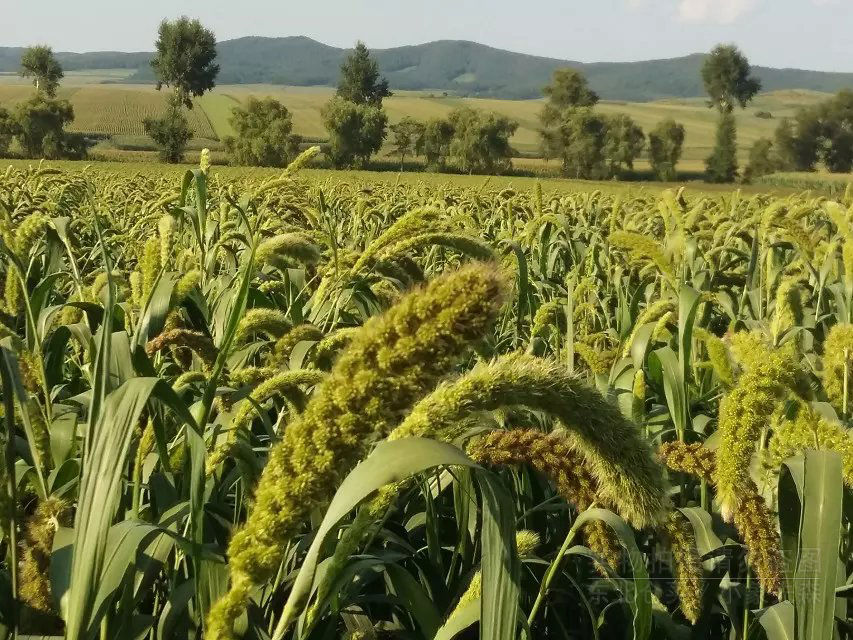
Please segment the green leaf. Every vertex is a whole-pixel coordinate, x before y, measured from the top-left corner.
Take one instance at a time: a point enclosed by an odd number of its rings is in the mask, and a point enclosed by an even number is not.
[[[795,619],[794,606],[788,601],[783,601],[764,610],[758,617],[758,621],[764,630],[768,640],[794,640],[795,636]]]

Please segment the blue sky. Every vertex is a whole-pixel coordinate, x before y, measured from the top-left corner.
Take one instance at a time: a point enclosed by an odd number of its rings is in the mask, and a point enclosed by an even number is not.
[[[186,14],[200,19],[222,39],[251,35],[305,35],[336,46],[351,46],[357,38],[376,48],[446,39],[466,39],[517,51],[578,61],[621,61],[669,57],[707,50],[717,42],[737,42],[755,64],[853,72],[853,0],[506,0],[238,0],[0,0],[0,45],[25,45],[44,41],[58,50],[151,50],[157,24],[163,18]]]

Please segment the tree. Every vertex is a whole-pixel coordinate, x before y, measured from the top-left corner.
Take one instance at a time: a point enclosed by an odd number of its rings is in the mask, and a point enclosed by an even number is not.
[[[645,142],[645,136],[641,127],[627,114],[616,114],[606,118],[606,129],[603,153],[609,168],[610,177],[617,176],[626,166],[628,170],[633,170],[633,162],[642,152]]]
[[[272,98],[259,99],[250,97],[245,108],[233,107],[230,122],[237,136],[227,136],[224,141],[231,164],[243,165],[284,167],[298,154],[301,137],[292,133],[293,124],[291,114],[283,104]]]
[[[159,149],[159,156],[162,162],[177,163],[182,160],[186,146],[193,134],[188,121],[182,110],[181,105],[174,100],[170,100],[165,115],[160,118],[146,118],[143,122],[145,133],[151,137]]]
[[[706,59],[701,72],[704,85],[709,97],[709,107],[716,107],[720,115],[718,122],[717,139],[717,146],[706,160],[707,177],[709,181],[716,182],[733,181],[737,174],[736,147],[736,124],[732,112],[737,105],[744,108],[760,89],[760,82],[752,76],[748,61],[735,45],[717,45]]]
[[[38,93],[43,93],[48,97],[55,97],[58,86],[64,75],[63,69],[55,57],[51,47],[43,45],[38,45],[26,49],[22,55],[20,76],[25,77],[31,77]]]
[[[723,111],[720,115],[719,123],[717,128],[715,146],[713,152],[706,160],[707,181],[721,183],[733,182],[737,175],[738,164],[737,159],[736,132],[735,116],[731,113]]]
[[[563,112],[553,143],[562,164],[562,170],[565,175],[586,179],[597,179],[607,177],[604,152],[607,133],[607,119],[587,108],[579,109],[568,109]]]
[[[753,143],[749,153],[749,161],[744,173],[744,177],[745,181],[749,181],[755,178],[773,173],[778,168],[778,161],[775,157],[772,140],[765,138],[760,138]]]
[[[213,88],[220,67],[214,62],[216,55],[216,42],[214,34],[198,21],[183,16],[172,22],[165,20],[161,22],[151,64],[157,79],[156,86],[158,90],[167,85],[172,91],[165,114],[159,119],[146,118],[143,124],[146,134],[152,137],[159,149],[160,159],[169,162],[179,162],[192,135],[186,116],[181,111],[181,106],[192,109],[192,99]]]
[[[839,173],[849,173],[853,167],[853,90],[842,90],[837,95],[818,106],[817,111],[820,122],[820,136],[822,140],[821,156],[824,164],[830,172]]]
[[[661,181],[674,181],[677,177],[676,168],[681,156],[685,135],[685,130],[683,126],[672,119],[666,119],[658,124],[649,134],[649,158],[652,169]]]
[[[192,97],[197,97],[214,88],[219,65],[214,63],[216,56],[216,40],[213,32],[207,29],[196,19],[190,20],[186,15],[172,22],[165,20],[161,22],[155,47],[155,53],[150,63],[157,78],[156,86],[159,91],[164,85],[171,88],[178,100],[188,108],[192,109]]]
[[[359,41],[352,52],[341,66],[341,74],[336,96],[359,105],[365,104],[380,108],[383,98],[393,95],[388,88],[388,81],[380,77],[378,65],[363,42]]]
[[[322,121],[329,134],[329,143],[327,154],[335,167],[364,166],[372,154],[379,150],[385,137],[387,117],[380,107],[367,104],[360,104],[335,96],[321,110]]]
[[[52,99],[40,92],[15,106],[13,118],[15,123],[15,133],[22,150],[27,157],[45,157],[50,159],[65,157],[67,150],[73,150],[72,155],[78,155],[79,136],[67,141],[64,127],[74,119],[73,108],[67,100]]]
[[[781,120],[774,133],[774,145],[779,168],[783,170],[794,171],[813,171],[819,158],[820,142],[820,123],[812,110],[800,109],[793,122],[787,118]]]
[[[454,133],[453,125],[446,119],[436,118],[425,123],[423,130],[416,143],[416,153],[425,157],[427,169],[440,171],[444,169],[449,152]]]
[[[0,107],[0,157],[7,154],[12,140],[19,132],[20,128],[16,120],[7,109]]]
[[[552,82],[543,89],[546,102],[540,117],[543,126],[547,127],[559,121],[561,113],[567,109],[573,109],[581,107],[591,107],[598,103],[599,96],[589,88],[587,78],[580,72],[571,68],[564,68],[553,71]]]
[[[506,117],[493,113],[488,113],[467,107],[460,107],[451,112],[448,120],[454,131],[450,147],[450,154],[462,170],[468,172],[499,173],[511,168],[512,149],[510,139],[517,129],[518,123]]]
[[[389,127],[393,135],[394,153],[400,155],[400,168],[403,169],[406,155],[415,153],[418,143],[424,131],[424,124],[407,115],[399,122]]]
[[[704,61],[701,73],[706,92],[709,96],[709,107],[715,107],[721,112],[731,112],[737,104],[744,109],[761,88],[760,80],[750,75],[750,66],[746,57],[733,45],[720,45],[716,46]]]

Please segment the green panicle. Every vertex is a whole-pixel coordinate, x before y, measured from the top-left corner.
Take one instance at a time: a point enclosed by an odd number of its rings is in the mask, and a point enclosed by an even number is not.
[[[337,352],[346,347],[357,334],[360,328],[356,327],[345,327],[339,329],[323,338],[317,345],[314,351],[314,359],[318,366],[322,368],[328,368],[331,361]]]
[[[692,625],[697,623],[702,608],[702,587],[704,570],[702,565],[702,561],[697,549],[695,537],[692,527],[684,516],[678,511],[672,511],[664,528],[672,551],[676,582],[676,589],[684,616]]]
[[[577,341],[574,346],[575,353],[578,357],[589,369],[594,374],[607,374],[610,370],[618,354],[615,350],[599,350],[583,342]]]
[[[645,409],[647,388],[645,374],[641,368],[635,372],[632,387],[632,417],[637,424],[642,424],[645,417]]]
[[[769,349],[760,334],[735,334],[732,345],[747,368],[738,381],[721,402],[719,414],[719,430],[721,438],[718,454],[715,482],[717,486],[717,497],[723,518],[730,522],[738,506],[738,488],[744,486],[749,480],[749,468],[751,459],[764,427],[782,397],[788,392],[795,381],[789,360],[781,350]]]
[[[14,268],[10,267],[6,273],[4,284],[4,307],[6,312],[11,315],[16,315],[23,310],[23,301],[20,283]]]
[[[176,222],[173,216],[167,214],[160,218],[158,225],[158,231],[160,243],[160,262],[161,266],[168,266],[172,261],[173,256],[175,252],[175,240]]]
[[[70,506],[68,502],[59,498],[51,497],[40,502],[32,516],[27,521],[24,528],[24,537],[20,559],[19,593],[21,600],[34,610],[53,617],[57,612],[51,592],[49,573],[53,542],[56,531],[63,526],[69,526]]]
[[[387,434],[416,399],[447,373],[474,340],[482,338],[492,323],[502,303],[503,284],[492,266],[476,264],[436,279],[424,289],[409,294],[386,313],[368,321],[337,362],[325,382],[317,387],[304,412],[288,425],[281,440],[273,446],[256,491],[256,502],[244,526],[234,534],[229,546],[231,589],[210,611],[207,632],[210,640],[233,638],[233,622],[244,609],[252,586],[264,583],[278,568],[287,542],[311,511],[327,503],[340,481],[365,454],[372,441]]]
[[[401,255],[405,255],[415,251],[433,246],[438,246],[457,251],[466,256],[481,260],[495,260],[494,252],[489,244],[481,240],[458,233],[441,233],[429,232],[405,239],[387,247],[379,255],[380,259],[385,259]]]
[[[376,259],[382,250],[405,239],[428,232],[435,232],[441,228],[443,214],[440,210],[430,207],[422,207],[409,212],[401,217],[377,238],[367,246],[353,266],[351,271],[355,274]]]
[[[771,324],[771,335],[774,344],[778,344],[782,336],[793,328],[802,323],[803,312],[798,283],[795,278],[784,278],[777,288],[774,312]]]
[[[395,431],[395,436],[418,435],[427,437],[452,431],[462,418],[476,411],[486,411],[509,406],[523,406],[552,415],[570,432],[570,439],[586,460],[600,487],[600,492],[614,505],[622,516],[640,528],[661,520],[667,503],[662,468],[654,458],[650,447],[634,424],[624,418],[619,410],[578,379],[566,373],[565,368],[558,363],[522,354],[510,354],[486,365],[480,365],[455,382],[443,385],[415,406],[412,412]]]
[[[207,459],[207,474],[212,474],[218,465],[227,458],[241,431],[246,429],[250,424],[255,413],[255,406],[261,404],[274,397],[279,396],[283,397],[296,413],[304,406],[304,396],[299,386],[319,384],[326,376],[325,372],[314,370],[293,370],[279,372],[259,383],[249,396],[249,400],[240,404],[231,421],[230,429],[225,442],[218,446]]]
[[[704,343],[708,356],[710,364],[720,383],[726,388],[730,388],[734,385],[735,375],[728,349],[724,341],[706,330],[699,327],[694,327],[694,335]]]
[[[273,348],[271,359],[271,363],[284,364],[288,362],[292,352],[296,345],[304,341],[320,341],[324,336],[323,332],[315,326],[310,324],[304,324],[295,327],[277,340]]]
[[[565,327],[565,316],[562,312],[565,307],[565,303],[555,299],[540,305],[536,311],[531,328],[531,343],[537,338],[544,334],[548,327],[552,325],[560,326],[561,315],[562,317],[562,326]]]
[[[231,372],[229,376],[229,384],[235,387],[260,385],[259,384],[271,378],[280,372],[279,368],[271,367],[259,367],[249,366]]]
[[[664,278],[673,282],[675,281],[675,267],[654,238],[638,233],[626,231],[616,231],[609,236],[609,241],[612,246],[627,251],[632,261],[642,266],[652,263]]]
[[[43,235],[50,222],[50,218],[46,215],[39,213],[33,213],[26,217],[20,224],[15,232],[14,247],[12,247],[19,259],[23,262],[27,262],[30,253],[37,242]]]
[[[803,452],[807,449],[829,450],[838,453],[842,458],[842,466],[844,482],[848,487],[853,488],[853,434],[837,422],[831,422],[819,415],[807,405],[802,404],[794,420],[782,422],[775,430],[763,455],[762,463],[770,473],[777,473],[782,463],[787,459]]]
[[[823,345],[823,387],[829,401],[838,412],[843,413],[845,409],[849,409],[851,396],[853,396],[853,324],[839,324],[832,327]]]
[[[668,298],[664,300],[660,300],[647,306],[639,316],[634,324],[632,331],[625,343],[622,353],[623,357],[630,357],[632,347],[637,334],[644,325],[657,321],[669,313],[675,312],[676,308],[676,303]]]
[[[265,334],[273,339],[278,339],[291,329],[292,324],[285,313],[279,309],[263,308],[255,308],[247,310],[239,322],[233,344],[238,345],[246,343],[252,335],[260,333]]]
[[[201,280],[201,272],[196,268],[185,273],[180,277],[175,285],[172,295],[170,306],[174,308],[180,305],[199,284]]]
[[[145,243],[143,249],[142,256],[139,261],[139,268],[142,278],[142,283],[140,299],[141,305],[150,294],[153,288],[161,268],[160,243],[158,237],[151,237]]]
[[[312,266],[321,260],[321,253],[319,248],[305,233],[295,232],[275,236],[260,243],[257,249],[255,259],[258,266],[266,264],[283,268],[287,267],[289,260]]]
[[[200,358],[206,367],[212,367],[218,356],[218,351],[214,345],[211,338],[200,332],[184,329],[173,329],[164,332],[147,343],[145,349],[147,354],[151,356],[168,346],[178,349],[183,348],[191,350]]]

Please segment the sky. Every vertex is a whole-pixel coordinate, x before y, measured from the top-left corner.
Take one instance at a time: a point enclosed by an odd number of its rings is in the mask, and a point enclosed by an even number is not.
[[[672,57],[708,50],[717,42],[735,42],[756,65],[853,72],[853,0],[329,0],[131,0],[0,0],[0,46],[22,46],[45,42],[59,51],[91,51],[96,50],[151,51],[159,21],[184,14],[198,18],[222,40],[249,35],[274,36],[305,35],[330,45],[349,47],[359,38],[375,49],[446,39],[464,39],[514,51],[583,62],[641,60]]]

